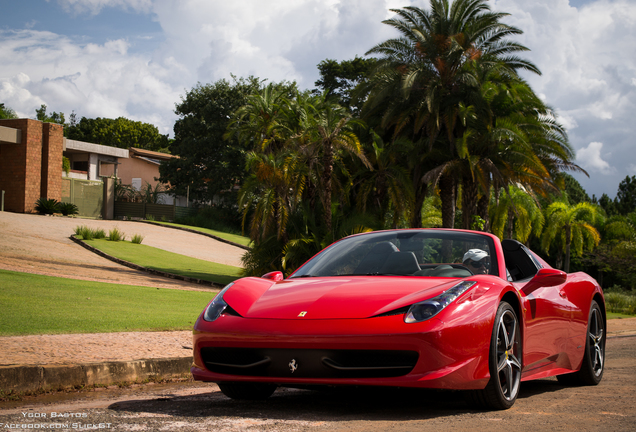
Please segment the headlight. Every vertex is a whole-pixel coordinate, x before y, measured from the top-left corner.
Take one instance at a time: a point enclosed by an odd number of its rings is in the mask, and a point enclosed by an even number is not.
[[[405,323],[416,323],[424,321],[433,317],[443,310],[447,306],[465,292],[478,282],[472,281],[464,281],[455,285],[441,294],[435,297],[415,304],[410,307],[404,319]]]
[[[228,305],[223,299],[224,293],[235,283],[231,283],[226,286],[219,292],[208,306],[205,311],[203,317],[205,321],[211,322],[216,320],[226,308]]]

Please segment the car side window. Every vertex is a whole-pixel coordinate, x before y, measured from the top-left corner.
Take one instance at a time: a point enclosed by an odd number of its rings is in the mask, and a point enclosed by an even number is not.
[[[540,267],[536,261],[531,256],[525,246],[516,240],[507,239],[501,241],[504,256],[508,279],[510,281],[517,281],[527,279],[533,277],[538,271]]]

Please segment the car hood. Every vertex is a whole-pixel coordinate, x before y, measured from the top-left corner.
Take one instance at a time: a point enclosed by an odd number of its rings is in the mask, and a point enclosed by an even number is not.
[[[274,283],[269,280],[257,278],[246,278],[238,280],[224,295],[224,301],[241,316],[247,318],[272,319],[350,319],[371,317],[401,308],[437,295],[457,283],[458,279],[421,277],[370,276],[353,276],[351,277],[317,277],[285,280]]]

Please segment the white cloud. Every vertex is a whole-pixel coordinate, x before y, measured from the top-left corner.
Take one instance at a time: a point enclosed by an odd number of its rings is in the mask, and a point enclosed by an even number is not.
[[[152,0],[57,0],[58,4],[68,12],[75,14],[86,14],[97,15],[104,7],[118,7],[127,10],[131,10],[139,12],[147,12],[151,10]]]
[[[35,111],[41,104],[46,104],[51,111],[61,111],[69,115],[74,109],[80,116],[93,117],[114,117],[122,116],[155,123],[163,133],[170,133],[175,116],[172,111],[183,87],[175,85],[165,77],[178,75],[183,72],[179,65],[161,64],[150,61],[149,56],[128,54],[128,41],[122,40],[109,41],[103,44],[80,44],[66,37],[47,32],[23,30],[19,31],[0,31],[0,58],[4,59],[0,73],[0,99],[15,110],[22,117],[34,117]]]
[[[130,36],[118,36],[107,42],[91,43],[91,35],[68,36],[30,29],[18,31],[0,30],[0,100],[17,111],[19,115],[33,117],[35,108],[45,102],[51,110],[91,117],[125,117],[155,123],[163,133],[171,133],[175,117],[173,110],[180,97],[198,82],[209,83],[233,75],[242,76],[253,75],[273,81],[296,80],[301,88],[312,88],[318,76],[316,65],[323,59],[345,60],[362,55],[377,43],[398,35],[392,28],[380,22],[393,14],[388,9],[412,5],[428,8],[428,0],[201,0],[48,0],[66,10],[71,24],[74,15],[85,15],[103,30],[114,23],[99,20],[112,14],[99,14],[107,9],[148,14],[160,26],[162,34],[139,34],[130,28]],[[544,75],[523,74],[540,97],[559,114],[559,120],[568,130],[572,148],[579,149],[577,162],[589,170],[591,178],[581,180],[590,193],[599,196],[605,191],[613,191],[628,171],[633,175],[636,168],[630,155],[636,154],[636,126],[632,119],[636,103],[636,3],[632,0],[591,0],[582,6],[572,7],[569,0],[493,0],[488,3],[493,10],[511,13],[503,21],[523,29],[524,34],[512,39],[529,47],[532,51],[520,54],[535,63]],[[154,37],[160,45],[139,43],[140,38]],[[38,18],[37,29],[49,28]],[[142,52],[145,46],[153,46],[154,52]],[[73,34],[73,25],[68,24],[69,34]]]
[[[616,169],[603,159],[601,152],[603,148],[603,143],[599,142],[591,142],[588,146],[577,151],[577,162],[584,168],[590,171],[599,173],[605,175],[610,175],[615,173]],[[604,156],[610,156],[608,153]]]

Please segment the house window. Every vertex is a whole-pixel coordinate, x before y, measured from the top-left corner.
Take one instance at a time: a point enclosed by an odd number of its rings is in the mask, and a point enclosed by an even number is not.
[[[88,161],[74,161],[72,164],[72,170],[88,172]]]
[[[141,189],[142,183],[142,179],[140,178],[132,178],[132,186],[135,190],[140,191]]]

